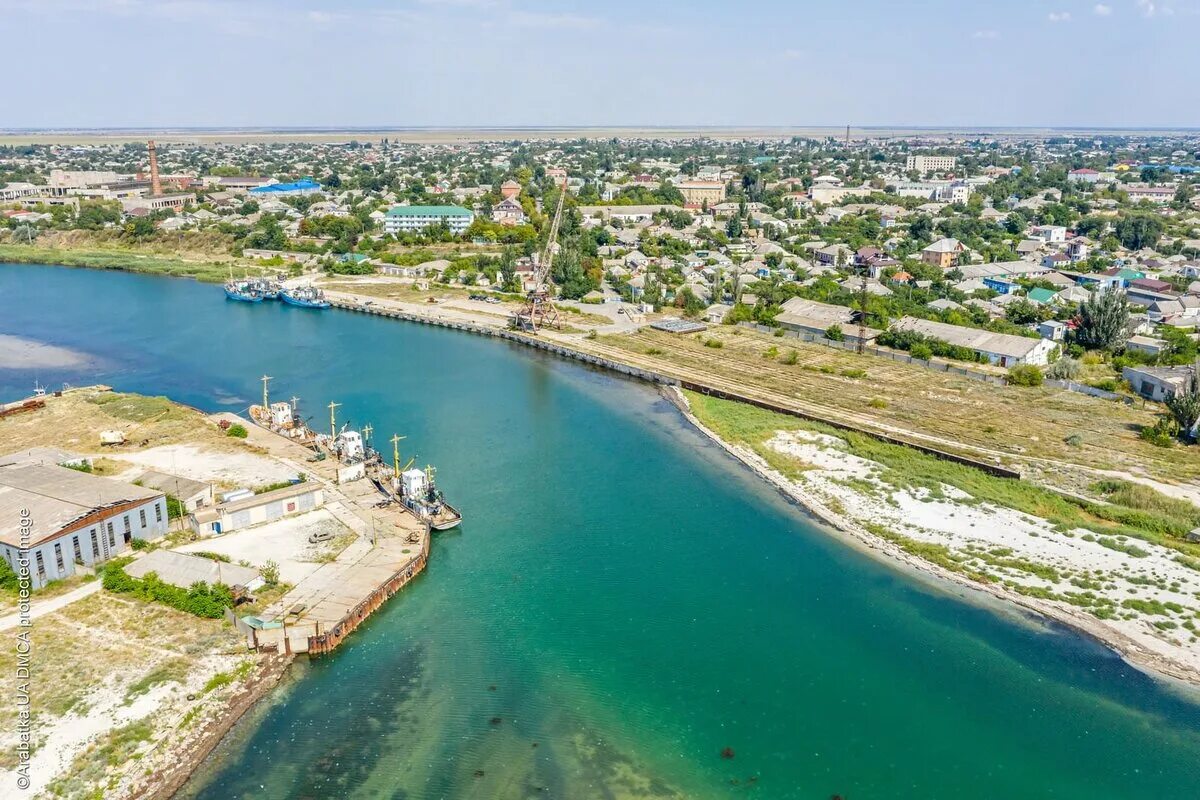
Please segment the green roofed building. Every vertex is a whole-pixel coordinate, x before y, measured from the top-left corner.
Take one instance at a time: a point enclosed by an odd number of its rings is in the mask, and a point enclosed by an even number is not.
[[[1027,294],[1029,300],[1039,305],[1045,305],[1054,302],[1057,294],[1054,290],[1038,287],[1029,290]]]
[[[475,217],[471,210],[457,206],[419,206],[393,206],[386,214],[384,221],[384,229],[386,233],[396,234],[404,232],[415,232],[445,222],[453,234],[461,234],[470,226]]]

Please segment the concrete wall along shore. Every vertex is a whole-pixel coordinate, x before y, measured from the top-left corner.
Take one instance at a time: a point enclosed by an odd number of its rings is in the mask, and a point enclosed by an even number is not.
[[[1021,479],[1021,472],[995,463],[948,452],[919,443],[881,433],[818,414],[803,412],[797,409],[772,403],[698,382],[680,379],[663,373],[636,367],[522,333],[497,327],[439,318],[351,301],[331,300],[333,306],[341,309],[452,329],[509,340],[574,360],[589,364],[660,385],[675,386],[711,396],[737,401],[779,413],[829,425],[838,429],[862,433],[890,443],[905,446],[950,461],[974,467],[996,476]]]

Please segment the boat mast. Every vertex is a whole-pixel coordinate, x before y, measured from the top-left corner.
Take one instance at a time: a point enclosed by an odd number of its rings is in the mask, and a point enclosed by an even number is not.
[[[268,382],[273,378],[264,374],[261,379],[263,386],[263,396],[262,405],[264,412],[267,412],[269,408],[268,399]]]
[[[335,411],[336,407],[340,407],[341,403],[331,402],[328,407],[330,411],[331,439],[336,439],[337,433],[335,419]]]
[[[406,438],[405,436],[394,435],[391,440],[393,447],[393,467],[394,477],[398,480],[400,474],[398,442]]]

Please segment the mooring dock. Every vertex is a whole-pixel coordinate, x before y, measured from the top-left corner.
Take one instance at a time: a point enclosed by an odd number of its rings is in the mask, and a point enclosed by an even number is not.
[[[332,651],[375,610],[423,570],[430,552],[431,532],[427,524],[394,505],[378,506],[384,497],[367,478],[338,484],[338,464],[335,460],[309,461],[311,450],[229,413],[216,417],[238,421],[248,429],[250,443],[268,451],[273,457],[322,484],[327,498],[325,508],[358,536],[334,560],[319,567],[257,616],[239,617],[231,611],[227,614],[253,648],[280,652],[320,654]]]

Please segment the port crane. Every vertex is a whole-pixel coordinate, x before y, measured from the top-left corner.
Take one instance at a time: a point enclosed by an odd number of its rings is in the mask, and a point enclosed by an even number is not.
[[[552,267],[567,189],[567,182],[564,176],[559,185],[560,191],[545,247],[536,262],[532,288],[528,291],[524,305],[514,315],[512,322],[514,328],[536,334],[540,328],[550,325],[559,326],[559,314],[553,300],[553,288],[551,282]]]

